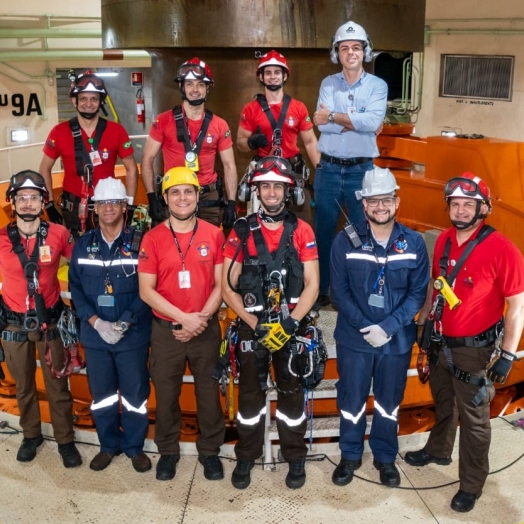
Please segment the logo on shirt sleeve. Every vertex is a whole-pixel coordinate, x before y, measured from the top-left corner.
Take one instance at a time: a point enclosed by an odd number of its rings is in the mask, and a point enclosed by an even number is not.
[[[144,248],[142,248],[138,256],[138,259],[141,260],[148,260],[149,258]]]
[[[46,141],[46,145],[54,149],[55,149],[55,141],[49,138]]]
[[[231,134],[231,132],[229,129],[225,132],[224,137],[224,138],[228,138]]]
[[[123,146],[124,149],[129,149],[131,146],[131,141],[128,141],[124,143]]]

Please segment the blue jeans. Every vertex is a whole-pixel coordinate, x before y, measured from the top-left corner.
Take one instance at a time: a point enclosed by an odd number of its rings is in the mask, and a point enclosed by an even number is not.
[[[337,225],[340,215],[340,211],[337,202],[343,207],[344,202],[351,222],[355,224],[363,220],[364,216],[362,201],[356,198],[355,192],[362,189],[362,183],[365,172],[373,168],[373,161],[353,166],[343,166],[320,160],[320,167],[316,168],[314,183],[314,197],[315,203],[314,212],[314,226],[319,257],[320,273],[320,287],[319,291],[320,295],[328,293],[330,280],[330,250],[337,232]]]

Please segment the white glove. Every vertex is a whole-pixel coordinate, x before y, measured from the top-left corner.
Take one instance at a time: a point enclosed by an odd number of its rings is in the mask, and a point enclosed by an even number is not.
[[[382,346],[391,340],[391,337],[388,338],[386,332],[378,325],[371,325],[360,330],[361,333],[365,333],[363,338],[372,346],[377,348]]]
[[[115,344],[121,340],[123,336],[122,332],[118,331],[116,325],[108,321],[105,321],[100,318],[95,321],[94,328],[99,334],[102,339],[109,344]]]

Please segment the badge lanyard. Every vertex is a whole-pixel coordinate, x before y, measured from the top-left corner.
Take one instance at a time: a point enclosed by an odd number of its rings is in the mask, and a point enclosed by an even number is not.
[[[191,140],[189,124],[189,120],[184,113],[184,121],[187,131],[187,140],[191,150],[186,152],[185,159],[185,166],[194,171],[199,171],[199,164],[198,155],[196,151],[203,128],[203,123],[195,140],[192,144]]]
[[[387,264],[388,260],[388,256],[386,256],[386,259],[383,266],[382,266],[376,279],[373,285],[372,292],[368,298],[368,305],[383,309],[385,306],[384,290],[385,278],[385,271]],[[379,260],[376,254],[375,247],[372,239],[367,235],[373,248],[373,254],[378,266]]]
[[[97,297],[97,302],[100,307],[114,307],[115,303],[115,299],[113,295],[113,287],[109,275],[110,270],[112,263],[116,258],[116,255],[120,248],[118,244],[114,250],[111,256],[111,248],[109,251],[110,254],[108,262],[104,260],[97,246],[96,248],[92,245],[92,250],[99,253],[102,263],[106,272],[104,283],[104,294]],[[112,248],[115,246],[113,244]]]
[[[197,231],[198,223],[198,218],[195,223],[190,241],[185,253],[183,254],[179,243],[175,233],[169,220],[169,227],[182,262],[182,270],[178,272],[178,277],[179,287],[182,289],[187,289],[191,288],[190,272],[185,269],[185,258],[194,240]]]

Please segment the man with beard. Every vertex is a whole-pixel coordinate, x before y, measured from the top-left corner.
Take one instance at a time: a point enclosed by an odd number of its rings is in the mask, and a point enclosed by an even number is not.
[[[234,488],[245,489],[250,485],[250,472],[255,462],[262,454],[264,437],[266,410],[265,398],[271,356],[278,394],[276,417],[283,459],[290,464],[285,484],[291,489],[302,488],[306,479],[305,464],[307,448],[304,442],[306,419],[304,412],[304,390],[298,377],[290,372],[290,339],[303,325],[303,320],[310,311],[318,294],[318,257],[312,228],[286,208],[286,200],[293,199],[296,203],[302,188],[296,188],[296,179],[290,163],[282,158],[271,156],[259,160],[250,177],[249,184],[255,187],[260,206],[258,213],[238,220],[226,243],[223,279],[224,300],[241,319],[238,338],[241,350],[237,352],[240,366],[239,401],[237,427],[239,438],[235,451],[238,461],[231,478]]]
[[[100,451],[90,463],[90,468],[95,471],[103,470],[110,464],[113,458],[123,452],[131,459],[134,469],[139,472],[148,471],[151,467],[150,459],[142,451],[149,425],[146,403],[150,390],[149,375],[147,366],[151,331],[151,309],[139,297],[137,266],[141,233],[124,224],[127,202],[125,185],[118,179],[108,178],[99,181],[94,192],[94,210],[98,217],[99,226],[83,235],[76,242],[69,270],[69,284],[77,315],[81,321],[80,340],[85,349],[89,386],[93,400],[91,409],[100,443]]]
[[[336,485],[343,486],[350,483],[354,473],[361,465],[366,427],[366,405],[371,387],[373,383],[374,411],[369,441],[374,458],[374,467],[379,470],[381,483],[392,488],[400,485],[400,476],[394,462],[398,451],[398,410],[403,397],[416,330],[414,318],[424,303],[429,276],[429,260],[422,236],[397,222],[395,218],[400,200],[396,195],[397,186],[395,178],[389,169],[375,168],[364,175],[362,190],[363,203],[366,220],[356,224],[356,235],[347,235],[345,229],[336,236],[331,253],[331,275],[333,300],[339,311],[334,335],[336,342],[338,375],[337,402],[340,413],[340,438],[341,460],[331,476]]]
[[[49,194],[53,195],[51,171],[57,159],[62,156],[64,171],[62,200],[61,205],[64,225],[76,236],[95,227],[93,212],[87,208],[98,180],[113,177],[117,158],[121,159],[126,171],[127,203],[132,207],[137,186],[137,166],[133,155],[134,151],[127,133],[123,126],[100,117],[99,111],[107,95],[104,81],[89,70],[74,80],[69,95],[78,115],[68,121],[56,125],[51,131],[44,146],[39,172],[44,177]],[[51,222],[62,223],[62,218],[51,200],[45,207]]]
[[[154,160],[161,150],[163,158],[164,173],[177,166],[184,166],[194,171],[198,177],[200,188],[198,211],[199,217],[217,226],[221,224],[221,210],[223,193],[222,180],[216,170],[216,159],[217,153],[223,165],[225,190],[228,198],[222,220],[224,229],[232,227],[236,217],[235,200],[238,181],[231,134],[228,123],[204,107],[210,88],[214,83],[211,69],[208,64],[195,57],[183,63],[179,68],[175,81],[178,85],[182,96],[182,104],[159,114],[152,124],[144,149],[142,160],[142,176],[149,203],[149,214],[155,222],[165,221],[168,213],[162,196],[157,194],[154,172]]]
[[[218,480],[223,479],[223,467],[218,454],[225,437],[225,423],[219,398],[219,389],[213,375],[220,349],[221,337],[217,311],[222,302],[221,287],[224,235],[216,226],[196,217],[200,188],[197,175],[187,167],[174,167],[166,173],[162,182],[162,189],[170,217],[146,234],[142,243],[139,258],[139,285],[141,298],[152,307],[154,315],[151,340],[150,372],[156,391],[157,406],[156,413],[155,440],[160,456],[156,471],[156,478],[163,481],[172,479],[176,473],[176,465],[180,458],[180,436],[182,416],[179,401],[185,368],[188,361],[194,379],[199,433],[196,442],[200,462],[203,466],[205,479]]]
[[[255,151],[254,161],[269,155],[283,156],[291,163],[299,185],[304,188],[305,202],[299,206],[289,203],[289,208],[300,218],[311,224],[311,214],[309,190],[307,189],[309,174],[309,169],[299,149],[297,142],[299,135],[303,142],[312,165],[316,166],[320,160],[320,154],[317,148],[317,141],[306,105],[284,93],[284,86],[290,74],[290,69],[285,56],[273,50],[260,57],[256,72],[257,77],[264,88],[264,93],[256,95],[256,99],[245,105],[241,113],[237,137],[237,148],[243,152]]]
[[[20,423],[24,437],[16,457],[19,462],[30,462],[35,458],[37,449],[43,442],[39,403],[35,377],[37,348],[50,410],[53,431],[64,466],[69,468],[81,465],[82,459],[75,445],[72,408],[73,402],[69,389],[67,375],[54,378],[64,364],[64,347],[57,326],[63,307],[57,273],[62,256],[69,260],[73,247],[73,237],[63,226],[42,221],[40,217],[48,198],[48,192],[43,178],[36,171],[26,170],[12,176],[6,195],[11,204],[15,218],[14,222],[0,230],[0,271],[2,275],[2,345],[5,350],[8,367],[16,383],[16,394],[20,416]]]
[[[489,470],[489,452],[491,435],[490,416],[490,403],[494,396],[493,382],[504,383],[511,369],[524,326],[524,260],[517,246],[484,223],[492,208],[489,188],[483,180],[472,173],[467,172],[448,181],[445,187],[445,199],[449,206],[449,216],[453,226],[442,233],[436,241],[432,271],[432,280],[427,299],[418,320],[421,326],[428,318],[433,331],[432,339],[436,342],[429,365],[429,381],[435,402],[436,422],[424,447],[420,450],[406,453],[405,461],[412,466],[421,467],[433,463],[440,465],[450,465],[459,418],[460,422],[459,453],[459,470],[460,488],[451,501],[451,509],[458,512],[471,512],[482,492]],[[449,306],[444,303],[444,296],[432,287],[434,282],[442,283],[444,278],[459,302]]]

